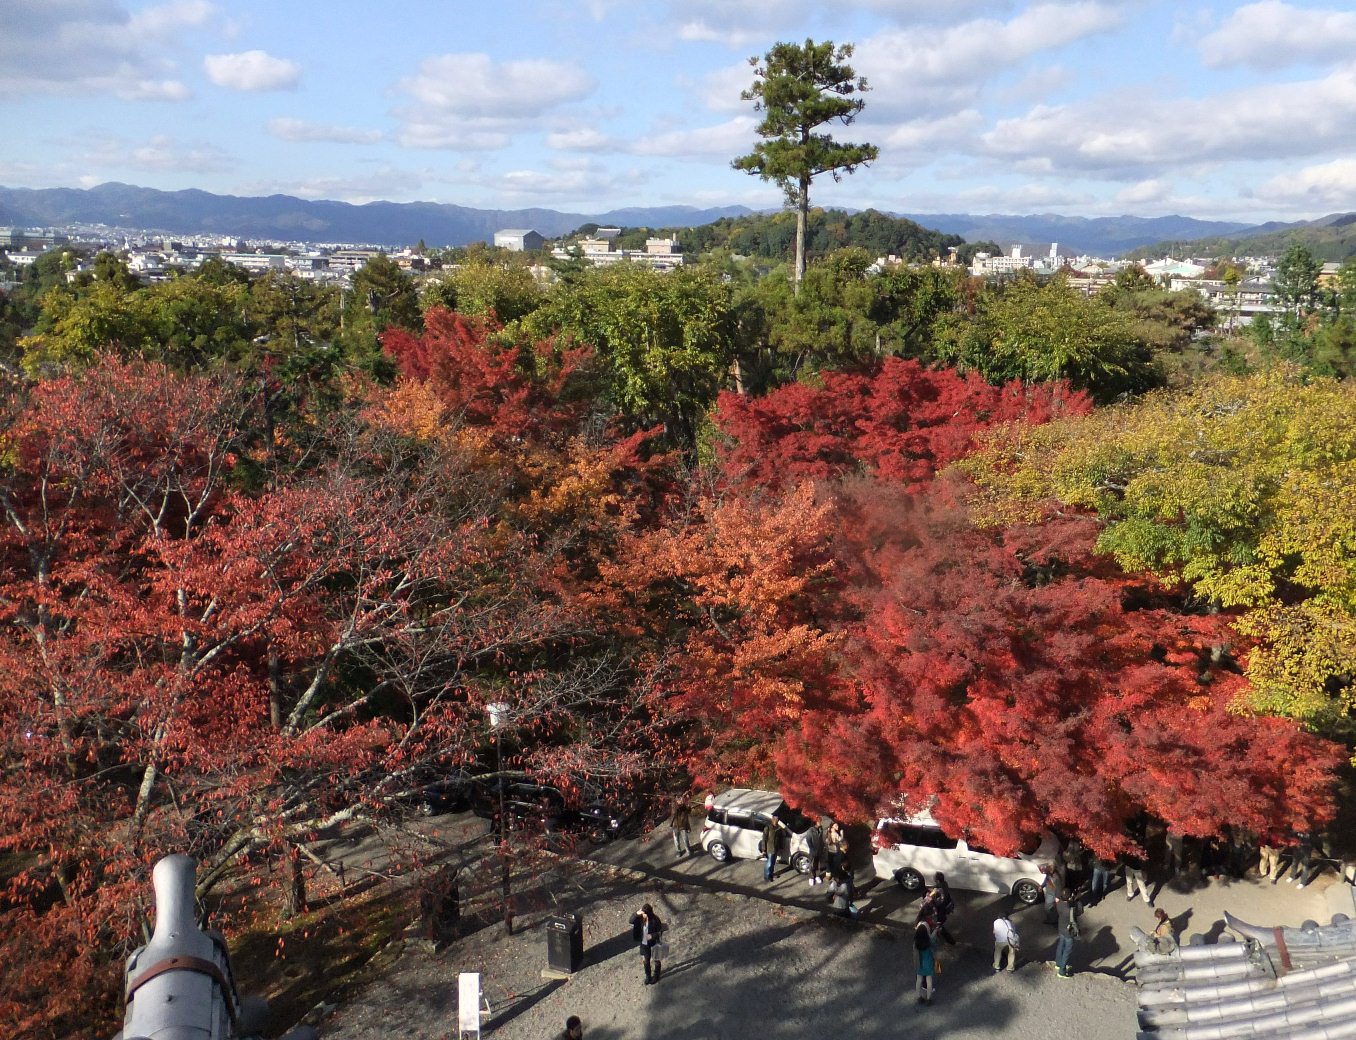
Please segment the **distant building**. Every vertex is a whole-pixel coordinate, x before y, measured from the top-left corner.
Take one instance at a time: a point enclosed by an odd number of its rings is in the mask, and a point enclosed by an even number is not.
[[[333,271],[339,271],[356,272],[381,253],[378,249],[337,249],[329,254],[329,268]]]
[[[287,258],[284,254],[252,253],[233,252],[235,253],[221,253],[221,261],[246,269],[252,273],[260,273],[272,270],[285,270]]]
[[[541,250],[545,244],[545,238],[533,229],[506,229],[494,233],[493,244],[497,247],[513,251],[526,251],[533,252]]]

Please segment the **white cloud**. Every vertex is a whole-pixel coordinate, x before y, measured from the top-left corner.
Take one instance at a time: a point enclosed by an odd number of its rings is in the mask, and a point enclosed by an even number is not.
[[[1204,63],[1210,67],[1249,66],[1265,69],[1272,69],[1298,63],[1348,61],[1356,47],[1356,13],[1346,10],[1301,8],[1276,0],[1264,0],[1237,8],[1222,26],[1200,39],[1199,47]]]
[[[554,163],[548,169],[523,169],[510,171],[496,177],[496,185],[510,196],[521,198],[550,197],[556,199],[582,200],[591,205],[605,205],[604,200],[622,185],[637,183],[645,178],[636,170],[619,171],[593,163],[562,168]]]
[[[268,132],[279,139],[297,142],[311,142],[353,144],[365,144],[378,142],[384,137],[381,131],[326,124],[314,123],[296,118],[280,117],[271,120],[268,125]]]
[[[317,177],[300,181],[262,182],[245,185],[243,190],[250,194],[285,194],[307,199],[336,200],[360,205],[375,201],[388,200],[392,201],[411,200],[416,192],[426,183],[426,174],[418,171],[390,168],[382,168],[371,173],[342,177]]]
[[[1278,155],[1294,156],[1315,155],[1356,146],[1356,71],[1340,71],[1322,79],[1245,88],[1205,98],[1166,99],[1146,97],[1142,91],[1129,91],[1078,104],[1037,106],[1021,117],[999,121],[982,139],[983,150],[1012,162],[1043,162],[1050,171],[1081,171],[1118,179],[1141,179],[1165,171],[1221,162],[1246,161]]]
[[[134,36],[141,37],[149,36],[162,37],[173,34],[181,29],[202,27],[218,15],[218,7],[207,0],[172,0],[166,3],[144,9],[131,15],[128,27]]]
[[[1131,207],[1140,207],[1150,204],[1160,203],[1172,193],[1169,183],[1161,178],[1149,178],[1130,185],[1114,194],[1114,203]]]
[[[979,97],[986,80],[1018,65],[1033,56],[1121,26],[1125,19],[1125,6],[1097,0],[1070,3],[1038,3],[1023,10],[1009,20],[977,19],[942,29],[887,29],[865,40],[857,47],[852,66],[869,80],[868,108],[879,112],[915,114],[922,111],[955,110],[969,106]]]
[[[701,83],[700,93],[707,107],[711,110],[721,112],[752,111],[752,104],[741,97],[742,92],[750,87],[754,81],[754,70],[746,60],[735,64],[726,66],[707,75]]]
[[[408,95],[413,103],[399,107],[395,113],[404,121],[399,137],[400,143],[409,147],[482,150],[506,148],[515,133],[539,128],[546,116],[562,106],[587,98],[597,88],[594,78],[576,64],[540,59],[530,59],[496,62],[483,53],[441,55],[423,60],[416,75],[399,80],[395,89]]]
[[[561,104],[580,100],[595,91],[596,83],[583,69],[569,63],[540,59],[525,59],[496,63],[485,53],[443,55],[424,59],[417,75],[400,80],[398,87],[412,96],[417,103],[449,116],[495,119],[512,119],[536,117]]]
[[[275,57],[258,49],[232,54],[207,55],[204,59],[204,69],[213,83],[224,88],[248,92],[270,91],[294,89],[299,82],[301,69],[295,62]]]
[[[596,128],[581,127],[572,130],[556,131],[549,133],[546,138],[547,147],[558,150],[569,150],[592,151],[614,147],[615,142]]]
[[[108,94],[124,100],[181,101],[189,96],[189,90],[178,78],[176,64],[167,57],[181,32],[202,25],[217,13],[214,5],[196,0],[177,0],[143,9],[134,16],[117,0],[0,0],[0,93],[12,97],[27,94]]]
[[[811,0],[699,0],[669,0],[671,19],[676,23],[678,38],[686,41],[722,43],[732,47],[744,47],[755,43],[767,48],[785,32],[801,25],[814,6]]]
[[[115,135],[101,135],[82,141],[83,149],[76,159],[81,165],[103,171],[127,170],[157,172],[179,172],[199,174],[219,172],[231,168],[231,157],[216,145],[206,141],[181,141],[168,135],[157,135],[142,143],[136,143]],[[95,173],[100,181],[109,179],[106,175]]]
[[[636,139],[627,146],[627,151],[639,155],[697,159],[703,160],[720,159],[730,160],[749,149],[756,140],[755,119],[750,116],[740,116],[715,126],[656,133]]]
[[[1356,159],[1344,158],[1311,166],[1275,177],[1260,186],[1255,193],[1256,198],[1264,204],[1309,212],[1350,211],[1356,203]]]

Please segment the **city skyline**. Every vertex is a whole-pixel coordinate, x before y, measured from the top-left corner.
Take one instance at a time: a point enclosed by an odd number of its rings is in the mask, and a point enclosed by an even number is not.
[[[919,0],[840,0],[827,11],[805,0],[623,2],[615,0],[512,1],[489,8],[417,0],[382,13],[360,3],[71,0],[0,0],[0,78],[7,98],[0,108],[0,184],[15,187],[85,187],[108,181],[241,195],[291,194],[308,199],[430,201],[485,208],[604,209],[675,204],[777,207],[782,193],[728,165],[755,142],[753,107],[738,96],[753,78],[747,59],[781,40],[826,39],[857,45],[852,63],[873,87],[859,121],[834,136],[879,145],[879,162],[836,185],[822,177],[811,194],[814,204],[915,212],[1050,212],[1084,216],[1169,214],[1248,221],[1307,219],[1356,205],[1356,15],[1331,4],[1213,2],[1186,8],[1154,0],[1037,3],[961,0],[931,9]]]

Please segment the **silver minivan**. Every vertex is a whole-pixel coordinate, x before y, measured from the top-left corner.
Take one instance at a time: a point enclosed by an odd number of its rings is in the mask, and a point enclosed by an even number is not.
[[[785,826],[788,841],[782,857],[799,873],[809,873],[812,861],[812,851],[806,836],[814,822],[789,805],[775,792],[736,788],[728,790],[716,796],[707,816],[700,838],[701,845],[716,861],[723,862],[733,859],[756,859],[763,856],[759,849],[765,827],[774,817]]]
[[[1056,860],[1061,850],[1053,834],[1032,843],[1013,857],[996,856],[979,846],[948,836],[927,812],[905,819],[890,818],[879,820],[872,835],[873,861],[877,877],[894,880],[907,891],[920,891],[937,872],[943,873],[953,888],[1008,894],[1027,906],[1040,901],[1042,877],[1040,865]]]

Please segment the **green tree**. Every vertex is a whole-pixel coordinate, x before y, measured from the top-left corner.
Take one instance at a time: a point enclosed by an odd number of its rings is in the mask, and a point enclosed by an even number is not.
[[[1029,275],[986,288],[976,301],[973,314],[958,311],[945,316],[938,326],[937,355],[964,368],[978,370],[990,382],[1001,383],[1013,379],[1033,381],[1065,379],[1102,402],[1162,384],[1162,374],[1145,344],[1137,337],[1132,318],[1100,300],[1083,296],[1058,277],[1044,285]]]
[[[1185,585],[1213,609],[1241,609],[1238,628],[1259,642],[1246,656],[1253,708],[1300,717],[1331,731],[1348,723],[1356,702],[1356,514],[1356,428],[1349,419],[1356,408],[1356,386],[1278,366],[1247,377],[1214,377],[1178,393],[1160,392],[1074,420],[1004,431],[985,452],[965,464],[985,491],[977,509],[986,521],[1035,520],[1055,503],[1096,514],[1101,531],[1097,545],[1129,571],[1149,570],[1169,583]]]
[[[516,263],[488,261],[463,264],[446,271],[442,277],[428,283],[421,294],[422,307],[439,306],[464,314],[476,316],[490,316],[505,324],[520,319],[540,305],[542,293],[538,283],[524,262]]]
[[[590,271],[588,276],[555,285],[543,304],[524,319],[523,328],[536,339],[556,335],[595,348],[606,368],[611,402],[636,426],[664,424],[673,442],[690,449],[695,443],[698,424],[713,401],[731,361],[733,322],[730,288],[712,271],[687,267],[663,273],[641,264],[622,263]]]
[[[370,260],[354,274],[343,314],[345,340],[355,349],[366,350],[375,346],[381,333],[390,325],[418,331],[422,326],[422,314],[413,280],[383,253]]]
[[[1273,281],[1273,289],[1278,300],[1285,308],[1282,323],[1288,329],[1296,329],[1303,323],[1303,318],[1315,309],[1319,290],[1319,281],[1322,265],[1304,243],[1295,243],[1289,247],[1277,266]]]
[[[755,70],[755,83],[740,96],[754,103],[754,110],[764,115],[756,130],[763,139],[751,152],[732,161],[734,167],[779,185],[796,213],[796,253],[793,284],[798,293],[806,268],[805,248],[811,179],[827,172],[836,180],[878,157],[878,149],[874,145],[836,142],[829,134],[815,131],[834,121],[850,125],[866,105],[862,98],[853,96],[868,90],[867,82],[844,62],[854,53],[851,45],[835,46],[830,40],[819,44],[808,38],[804,45],[778,43],[761,58],[749,59]]]

